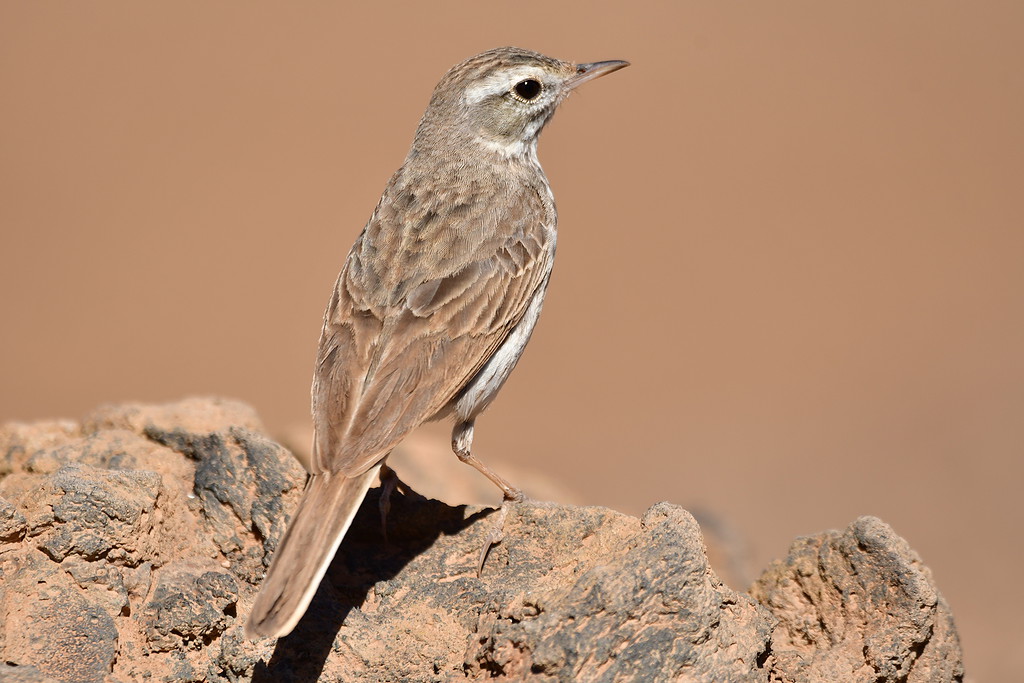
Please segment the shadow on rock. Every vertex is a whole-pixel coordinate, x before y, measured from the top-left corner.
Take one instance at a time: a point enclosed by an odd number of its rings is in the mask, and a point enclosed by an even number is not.
[[[379,510],[380,489],[375,487],[367,496],[307,611],[292,633],[278,640],[270,662],[257,664],[252,677],[253,683],[271,683],[285,680],[300,683],[312,683],[320,679],[325,664],[333,649],[348,645],[343,637],[336,647],[335,640],[353,609],[375,602],[370,591],[386,589],[381,583],[392,579],[415,558],[430,549],[440,537],[456,535],[478,520],[490,515],[494,510],[483,510],[466,517],[466,506],[451,507],[441,502],[395,492],[391,498],[391,507],[387,520],[387,539],[386,543]]]

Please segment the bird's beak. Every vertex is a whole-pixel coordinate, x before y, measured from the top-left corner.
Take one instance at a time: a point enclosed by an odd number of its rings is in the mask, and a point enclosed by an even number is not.
[[[608,74],[630,65],[629,61],[615,60],[611,60],[577,65],[576,74],[566,82],[566,87],[570,90],[575,88],[583,83]]]

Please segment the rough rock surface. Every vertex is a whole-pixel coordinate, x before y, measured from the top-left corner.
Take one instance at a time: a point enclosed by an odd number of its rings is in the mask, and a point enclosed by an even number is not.
[[[950,609],[936,589],[930,573],[915,552],[882,521],[872,517],[860,517],[843,532],[829,532],[795,541],[786,560],[773,563],[754,584],[750,593],[780,620],[772,639],[772,666],[781,681],[904,681],[908,683],[959,680],[963,675],[958,638]]]
[[[305,474],[288,452],[261,434],[258,418],[243,404],[214,400],[192,400],[165,406],[121,406],[102,409],[80,422],[51,422],[0,427],[0,681],[441,681],[494,678],[564,681],[954,681],[962,679],[960,650],[950,611],[918,557],[888,526],[874,518],[859,518],[846,530],[797,540],[787,559],[768,568],[748,595],[725,586],[709,565],[700,530],[690,513],[676,506],[658,503],[639,520],[607,509],[527,502],[513,508],[505,525],[506,539],[491,550],[481,577],[475,571],[478,554],[494,520],[488,508],[453,507],[413,495],[393,497],[385,543],[373,490],[304,618],[291,635],[278,641],[246,642],[240,629],[287,515],[297,502]]]

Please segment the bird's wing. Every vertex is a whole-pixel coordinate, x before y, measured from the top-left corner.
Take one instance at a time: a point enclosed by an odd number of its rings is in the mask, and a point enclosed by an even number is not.
[[[314,471],[332,471],[354,476],[373,466],[414,428],[442,410],[488,361],[519,321],[550,268],[553,251],[551,226],[540,225],[538,218],[546,215],[539,193],[530,191],[509,199],[504,209],[497,212],[492,204],[449,213],[446,219],[431,211],[419,211],[426,221],[379,208],[351,252],[340,275],[326,313],[313,381]],[[418,225],[416,230],[399,231],[396,226]],[[501,221],[489,228],[478,221]]]

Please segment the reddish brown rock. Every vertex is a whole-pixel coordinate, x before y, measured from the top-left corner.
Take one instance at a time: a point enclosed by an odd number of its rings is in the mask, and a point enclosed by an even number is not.
[[[468,679],[637,681],[954,681],[962,678],[959,647],[950,612],[914,552],[881,521],[863,517],[846,530],[797,541],[787,561],[769,567],[749,596],[725,586],[710,566],[699,527],[690,514],[675,505],[657,504],[639,520],[610,510],[530,502],[513,507],[505,526],[506,539],[490,551],[482,577],[475,574],[478,553],[493,522],[492,511],[395,494],[384,542],[376,491],[371,492],[303,621],[281,641],[245,642],[240,626],[303,483],[305,473],[285,449],[260,434],[258,418],[243,404],[216,400],[192,400],[165,406],[104,407],[82,421],[5,426],[0,433],[0,679],[16,681],[447,681]]]
[[[936,589],[931,574],[908,544],[880,519],[861,516],[843,532],[829,532],[795,541],[787,558],[769,567],[750,592],[780,620],[773,633],[771,665],[778,681],[798,683],[808,681],[905,681],[909,683],[960,680],[963,675],[959,643],[950,609]]]

